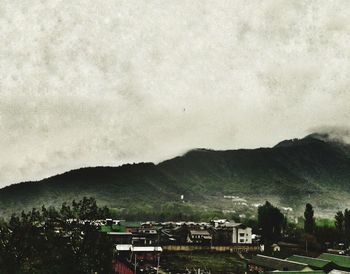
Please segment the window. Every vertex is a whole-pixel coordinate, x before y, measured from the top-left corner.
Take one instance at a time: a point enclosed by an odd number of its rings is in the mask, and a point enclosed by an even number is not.
[[[244,241],[244,239],[240,239],[240,242],[243,243]]]
[[[240,235],[239,233],[240,237],[244,237],[245,233],[240,233]]]

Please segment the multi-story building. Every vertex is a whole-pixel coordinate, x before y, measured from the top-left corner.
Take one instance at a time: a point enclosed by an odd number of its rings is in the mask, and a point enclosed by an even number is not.
[[[232,221],[228,221],[222,222],[224,221],[220,220],[220,223],[212,221],[215,225],[214,226],[213,233],[215,234],[214,241],[215,243],[220,244],[252,244],[252,229],[241,223],[236,223]]]

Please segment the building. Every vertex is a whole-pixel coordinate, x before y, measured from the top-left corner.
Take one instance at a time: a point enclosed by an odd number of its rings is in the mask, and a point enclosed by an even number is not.
[[[214,224],[213,234],[215,234],[215,244],[252,244],[252,229],[243,224],[239,223],[236,223],[232,221],[227,221],[219,220],[222,222],[218,223],[214,223],[215,225]]]
[[[110,232],[125,232],[126,230],[126,228],[122,223],[123,220],[119,220],[108,219],[104,220],[100,220],[92,221],[98,225],[100,233],[101,232],[107,233]]]
[[[283,259],[261,255],[257,255],[252,257],[252,259],[248,261],[248,272],[251,273],[262,273],[270,271],[296,271],[301,272],[308,271],[312,271],[313,269],[311,268],[306,264],[295,262],[290,261]]]
[[[327,274],[350,274],[350,272],[339,270],[334,269],[334,270],[331,271]]]
[[[132,233],[128,232],[107,232],[107,235],[111,238],[112,238],[114,243],[119,244],[131,244],[132,242],[132,237],[133,237]]]
[[[235,224],[233,227],[233,232],[232,243],[235,244],[252,244],[252,229],[242,224]]]
[[[212,237],[208,230],[189,230],[188,236],[187,239],[187,243],[200,244],[211,244],[212,242]]]
[[[215,228],[222,226],[224,224],[229,222],[229,220],[225,219],[217,219],[213,220],[210,222],[214,227]]]
[[[129,244],[119,244],[115,246],[115,257],[113,261],[113,267],[116,273],[122,274],[141,273],[149,273],[148,270],[156,268],[159,269],[160,255],[162,251],[162,247],[158,246],[136,246]]]
[[[268,274],[305,274],[305,271],[268,271],[270,272],[265,272]],[[307,274],[325,274],[325,272],[321,271],[317,270],[319,271],[307,271]]]
[[[334,269],[335,269],[335,264],[332,262],[331,261],[322,259],[309,257],[296,255],[294,255],[286,259],[289,261],[290,261],[307,264],[310,267],[314,270],[322,270],[327,273]]]
[[[160,230],[160,240],[162,244],[185,244],[187,243],[188,231],[187,227],[181,226],[182,227],[168,228],[164,228]]]
[[[334,263],[335,267],[334,269],[350,272],[350,256],[339,255],[328,253],[323,253],[317,258],[330,261],[333,263]]]
[[[275,243],[271,245],[272,252],[280,252],[281,251],[281,247],[277,244]]]
[[[130,244],[132,240],[132,233],[127,231],[125,226],[121,224],[121,220],[117,220],[107,219],[104,221],[105,220],[101,220],[98,222],[102,225],[100,225],[98,230],[102,233],[106,233],[109,237],[113,239],[114,243],[119,244]]]
[[[142,227],[137,230],[137,231],[133,233],[132,242],[132,244],[141,246],[145,246],[150,245],[150,246],[159,244],[159,240],[160,236],[158,232],[158,230],[153,227]]]

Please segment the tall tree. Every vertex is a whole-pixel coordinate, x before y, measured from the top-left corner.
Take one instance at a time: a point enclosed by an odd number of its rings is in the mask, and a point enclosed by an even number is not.
[[[279,238],[281,234],[281,230],[284,220],[284,216],[280,211],[280,210],[267,201],[266,202],[266,203],[258,208],[258,224],[261,230],[262,237],[263,237],[265,241],[273,241]]]
[[[335,216],[335,223],[336,229],[340,232],[342,232],[344,228],[344,215],[342,211],[338,211]]]
[[[309,203],[307,203],[306,206],[304,214],[305,221],[304,226],[304,230],[306,233],[313,234],[314,232],[315,227],[314,212],[312,205]]]
[[[345,209],[344,214],[344,229],[346,236],[347,234],[348,240],[350,237],[350,211],[349,209]]]

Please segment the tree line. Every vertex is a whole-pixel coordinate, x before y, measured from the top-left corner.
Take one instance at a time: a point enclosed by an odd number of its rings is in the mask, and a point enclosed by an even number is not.
[[[324,226],[326,225],[317,225],[313,207],[310,203],[306,203],[303,219],[303,226],[292,222],[288,222],[287,218],[283,215],[279,209],[267,201],[266,203],[258,208],[258,221],[255,230],[258,234],[261,234],[263,242],[269,244],[276,242],[282,239],[302,245],[308,245],[310,249],[320,250],[335,247],[340,243],[350,246],[350,210],[345,209],[344,212],[340,211],[336,213],[334,220],[329,220],[335,225]]]
[[[46,208],[44,205],[40,210],[34,208],[28,212],[23,212],[19,215],[13,214],[8,221],[2,220],[0,224],[0,265],[1,273],[9,274],[26,273],[78,273],[111,273],[111,265],[113,254],[113,243],[104,233],[99,233],[95,226],[88,222],[83,223],[77,221],[67,222],[67,219],[94,220],[109,217],[111,211],[106,207],[99,207],[94,198],[88,198],[84,197],[81,201],[72,201],[71,205],[64,202],[59,210],[52,207]]]
[[[350,210],[345,208],[344,213],[342,211],[338,211],[335,216],[335,225],[338,231],[347,235],[350,235]]]

